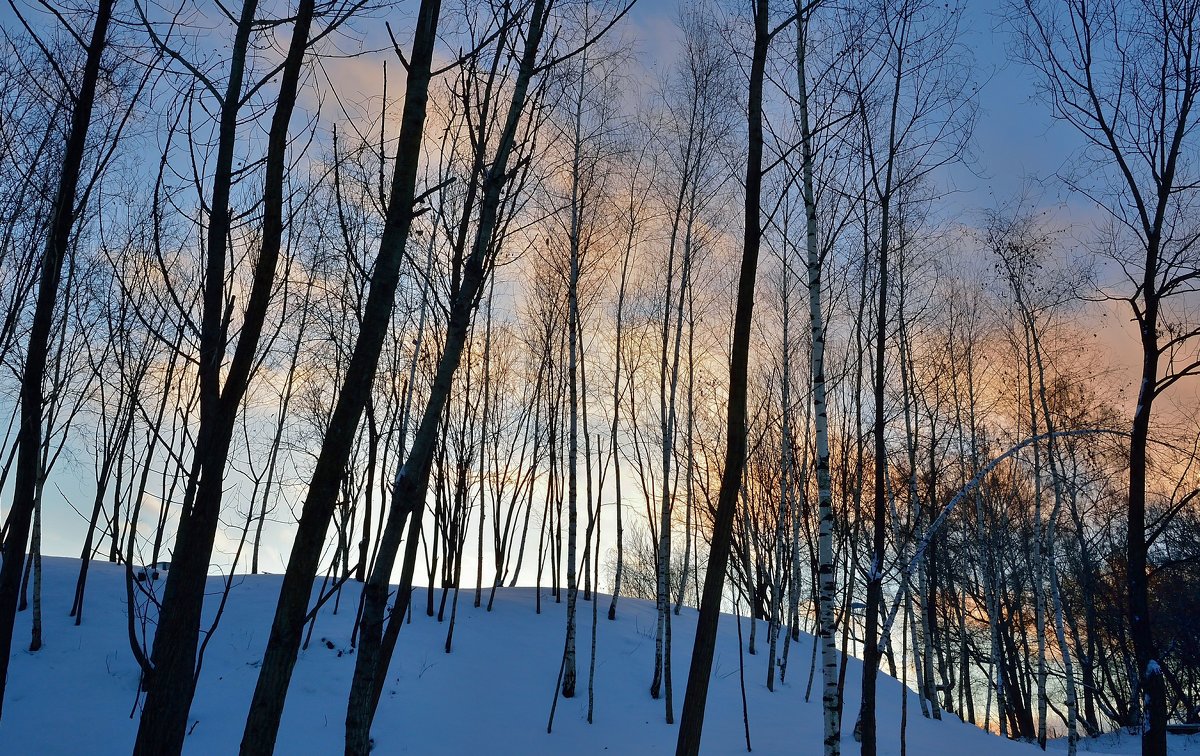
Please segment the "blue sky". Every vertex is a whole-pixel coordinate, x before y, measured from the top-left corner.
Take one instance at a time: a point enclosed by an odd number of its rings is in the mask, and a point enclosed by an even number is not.
[[[1049,178],[1081,145],[1077,134],[1052,119],[1047,105],[1035,98],[1035,73],[1018,61],[1009,59],[1011,31],[1004,17],[1007,0],[967,0],[962,30],[963,41],[976,57],[977,79],[982,85],[978,100],[982,110],[974,134],[974,164],[970,167],[957,167],[950,173],[955,187],[966,195],[957,202],[964,208],[994,205],[993,194],[1003,200],[1019,192],[1028,177]],[[640,58],[653,68],[668,63],[679,41],[675,19],[684,3],[679,0],[639,0],[617,31],[635,44]],[[366,34],[365,47],[387,47],[389,43],[381,21],[390,20],[398,37],[403,40],[415,9],[415,0],[408,0],[386,15],[374,14],[370,21],[357,23],[357,32]],[[376,68],[386,56],[393,65],[394,56],[387,52],[354,61],[352,67]],[[0,6],[0,25],[15,31],[19,26],[6,2]],[[32,22],[46,17],[29,1],[19,4]],[[196,0],[181,0],[189,7],[205,7],[206,3]],[[725,7],[736,9],[738,0],[720,0]],[[1048,186],[1048,202],[1057,200],[1053,186]],[[394,71],[392,89],[399,89],[399,78]],[[174,6],[174,2],[165,2],[163,8]]]
[[[1010,56],[1013,34],[1005,17],[1007,0],[967,0],[961,31],[963,44],[975,55],[978,80],[982,84],[978,97],[980,112],[974,133],[972,165],[953,167],[948,176],[960,194],[953,204],[968,212],[1001,203],[1020,192],[1029,179],[1052,179],[1055,172],[1075,154],[1081,143],[1077,133],[1052,118],[1048,104],[1036,98],[1035,72]],[[638,0],[624,27],[624,34],[636,41],[643,58],[667,62],[676,45],[674,20],[682,4],[677,0]],[[1062,198],[1051,180],[1042,199],[1051,204]],[[734,3],[724,2],[725,7],[735,8]]]
[[[947,168],[943,178],[958,191],[946,201],[942,215],[949,221],[971,226],[978,221],[980,211],[1004,204],[1018,194],[1031,178],[1050,179],[1038,200],[1049,206],[1067,200],[1052,179],[1055,172],[1077,154],[1081,139],[1069,128],[1053,121],[1048,104],[1035,98],[1035,72],[1009,57],[1012,34],[1002,15],[1005,0],[968,0],[963,26],[963,43],[975,54],[978,81],[983,85],[979,93],[980,111],[974,134],[972,165]],[[653,73],[655,59],[663,66],[672,58],[679,39],[675,22],[680,0],[640,0],[619,30],[636,48]],[[83,523],[58,500],[47,510],[48,525],[45,548],[48,553],[71,553],[77,550]],[[393,90],[399,89],[394,57],[389,51],[349,61],[343,75],[359,71],[366,89],[377,82],[375,72],[383,59],[389,59]],[[388,16],[399,38],[404,39],[416,5],[409,0]],[[1065,218],[1085,221],[1096,216],[1094,209],[1077,200],[1057,209]],[[383,44],[387,44],[382,22],[374,21],[361,25],[373,44],[381,34]],[[1119,363],[1128,346],[1118,335],[1109,340],[1110,355]],[[68,471],[66,462],[58,471],[60,480],[75,474],[86,480],[91,471],[86,463]],[[0,6],[0,22],[7,30],[17,27],[11,11],[6,4]],[[86,493],[70,494],[76,505],[90,501]],[[329,103],[322,113],[328,121],[336,117]],[[379,94],[364,90],[362,97]],[[54,492],[48,492],[50,500],[58,499]],[[360,93],[345,93],[353,100]]]

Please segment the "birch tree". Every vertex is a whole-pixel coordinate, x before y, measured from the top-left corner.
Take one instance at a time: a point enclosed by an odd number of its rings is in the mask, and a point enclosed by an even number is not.
[[[836,578],[833,549],[834,518],[830,470],[829,430],[825,368],[825,320],[821,302],[822,264],[818,235],[818,213],[814,175],[814,140],[810,121],[807,58],[807,36],[813,7],[807,8],[798,0],[796,6],[797,20],[796,68],[801,149],[801,177],[805,216],[805,240],[809,310],[811,337],[810,367],[813,397],[813,415],[816,440],[816,467],[820,533],[817,559],[819,582],[818,592],[819,637],[823,686],[822,697],[824,732],[824,751],[827,756],[837,756],[840,752],[841,729],[837,674],[838,661],[835,634]]]

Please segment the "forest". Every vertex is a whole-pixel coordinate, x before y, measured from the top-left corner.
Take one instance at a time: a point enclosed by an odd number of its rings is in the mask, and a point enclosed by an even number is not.
[[[392,752],[372,738],[416,614],[434,618],[450,655],[460,617],[533,587],[530,610],[554,622],[552,707],[592,694],[605,626],[651,601],[647,646],[629,663],[681,756],[699,754],[718,637],[737,625],[747,749],[753,717],[745,689],[805,686],[819,704],[822,730],[788,735],[813,753],[905,754],[904,735],[882,725],[881,682],[892,676],[914,692],[917,718],[956,718],[1006,739],[1076,754],[1094,737],[1124,728],[1144,756],[1166,756],[1171,732],[1200,731],[1200,0],[413,0],[8,0],[0,22],[0,744],[27,677],[8,674],[70,631],[117,602],[133,694],[134,755],[181,754],[212,673],[200,676],[207,649],[233,631],[223,613],[246,577],[269,574],[245,719],[224,722],[246,755],[276,752],[286,704],[322,611],[347,614],[348,682],[329,709],[347,756]],[[1032,142],[984,156],[981,130],[1035,118],[1061,155]],[[71,556],[69,599],[43,602],[43,563]],[[115,564],[123,586],[109,595],[91,588]],[[1025,87],[989,96],[997,79]]]

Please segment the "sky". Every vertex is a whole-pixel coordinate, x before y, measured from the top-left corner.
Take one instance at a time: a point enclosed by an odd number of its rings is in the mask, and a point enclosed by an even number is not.
[[[1018,60],[1010,59],[1011,32],[1006,7],[1011,0],[966,0],[961,31],[963,45],[971,51],[976,61],[976,79],[981,85],[978,97],[981,112],[975,128],[970,163],[953,167],[945,182],[957,192],[953,203],[965,212],[994,205],[1020,193],[1029,180],[1050,178],[1080,147],[1080,138],[1068,127],[1054,121],[1046,104],[1036,99],[1033,72]],[[630,12],[612,31],[631,43],[647,77],[654,77],[672,62],[681,41],[676,22],[680,9],[691,4],[677,0],[636,0]],[[389,86],[395,92],[401,88],[394,54],[389,50],[376,55],[349,59],[335,64],[335,76],[353,89],[378,93],[379,65],[386,58],[393,75]],[[362,40],[345,44],[345,51],[388,47],[390,43],[382,24],[359,24],[356,29]],[[415,10],[415,0],[407,0],[386,17],[400,40]],[[1050,205],[1063,198],[1048,184],[1044,197]],[[719,0],[721,7],[736,11],[739,0]],[[773,6],[782,9],[784,4],[776,0]]]
[[[983,210],[1005,205],[1032,183],[1042,186],[1037,199],[1061,217],[1061,223],[1079,228],[1078,238],[1085,238],[1088,224],[1099,216],[1093,207],[1063,194],[1052,177],[1077,154],[1082,140],[1072,129],[1052,119],[1048,105],[1036,98],[1034,72],[1009,56],[1012,36],[1004,16],[1006,0],[966,0],[962,42],[975,56],[979,111],[969,162],[948,167],[939,178],[954,192],[942,203],[944,221],[964,226],[977,225]],[[336,84],[352,100],[378,95],[382,61],[389,61],[391,100],[397,100],[401,76],[380,18],[360,25],[361,39],[347,38],[344,49],[379,48],[383,51],[326,64]],[[632,43],[649,77],[670,62],[680,41],[675,21],[680,7],[679,0],[639,0],[616,31]],[[1095,335],[1118,370],[1112,380],[1122,387],[1130,386],[1136,373],[1136,347],[1125,311],[1116,307],[1095,325]],[[80,516],[60,501],[47,515],[46,552],[58,554],[77,553],[83,527]],[[414,0],[407,0],[387,16],[401,41],[405,39],[416,7]],[[1174,400],[1194,407],[1200,400],[1200,381],[1191,381]],[[10,30],[18,28],[12,12],[5,3],[0,8],[0,25]],[[84,460],[75,467],[84,481],[91,473],[91,464]],[[76,502],[89,502],[87,493],[72,494],[67,483],[63,492]],[[341,117],[329,102],[321,110],[330,121]]]
[[[1006,17],[1007,0],[966,0],[962,28],[962,44],[972,52],[976,61],[980,111],[972,145],[973,159],[970,165],[956,166],[948,180],[960,195],[955,203],[966,208],[986,207],[1019,193],[1028,177],[1050,177],[1080,146],[1079,138],[1070,129],[1054,121],[1046,104],[1036,99],[1032,72],[1018,60],[1010,59],[1011,32]],[[638,0],[630,14],[627,34],[638,40],[644,57],[668,60],[676,44],[675,19],[682,4],[676,0]]]
[[[1053,177],[1078,154],[1082,141],[1073,129],[1052,119],[1048,104],[1038,99],[1033,71],[1010,55],[1013,35],[1004,11],[1008,0],[967,0],[962,25],[962,43],[975,57],[979,112],[968,161],[946,167],[937,177],[950,192],[940,204],[941,221],[950,225],[977,226],[984,211],[1004,206],[1024,192],[1034,191],[1032,200],[1049,208],[1057,224],[1074,229],[1066,238],[1086,239],[1090,223],[1102,215],[1094,206],[1062,192]],[[682,6],[680,0],[638,0],[626,18],[613,31],[631,44],[643,71],[647,90],[655,86],[654,81],[675,58],[681,42],[676,20]],[[1106,388],[1127,411],[1132,409],[1132,386],[1137,378],[1138,352],[1136,337],[1124,305],[1113,305],[1087,329],[1092,354],[1102,354],[1112,367]],[[377,82],[377,69],[365,59],[356,59],[346,71],[348,83],[358,77]],[[464,574],[474,574],[474,553],[465,554]],[[612,533],[612,513],[606,510],[602,528]],[[1189,400],[1193,406],[1200,402],[1200,396],[1192,386]],[[722,7],[737,8],[730,0],[722,0]],[[392,24],[398,31],[403,21]]]
[[[1034,99],[1032,71],[1008,56],[1010,35],[1004,9],[1007,0],[966,0],[962,42],[974,52],[981,87],[979,97],[981,111],[974,135],[974,165],[954,171],[953,184],[973,200],[962,205],[986,205],[985,199],[992,195],[1007,197],[1019,192],[1026,176],[1050,176],[1080,145],[1079,139],[1068,128],[1054,122],[1045,104]],[[357,80],[358,90],[378,94],[378,67],[386,58],[392,71],[393,95],[401,85],[393,52],[383,49],[390,45],[382,20],[390,22],[400,40],[415,11],[415,1],[407,0],[386,15],[374,15],[369,23],[359,23],[353,36],[359,41],[346,40],[343,51],[377,48],[380,52],[336,63],[337,78],[350,82]],[[674,0],[636,0],[632,10],[614,31],[634,42],[639,56],[650,72],[669,62],[679,42],[675,19],[684,3]],[[20,27],[7,2],[0,6],[0,24],[7,30],[16,30]],[[18,0],[18,4],[33,23],[45,18],[30,0]],[[187,7],[206,7],[204,0],[183,0]],[[164,9],[174,7],[176,2],[163,2]],[[736,7],[727,0],[723,4]]]

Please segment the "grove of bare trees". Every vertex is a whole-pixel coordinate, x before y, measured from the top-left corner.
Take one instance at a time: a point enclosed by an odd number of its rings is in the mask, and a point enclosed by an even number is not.
[[[588,697],[588,721],[604,726],[595,691],[597,639],[630,597],[655,603],[644,690],[678,733],[677,754],[699,754],[721,613],[746,614],[748,673],[767,687],[803,686],[823,707],[822,752],[872,755],[903,734],[880,727],[880,672],[915,690],[921,717],[955,717],[1042,748],[1125,727],[1140,734],[1143,755],[1166,756],[1168,723],[1200,726],[1200,137],[1200,0],[1003,0],[989,16],[1030,85],[1028,113],[1068,132],[1076,153],[984,201],[955,183],[980,165],[974,133],[988,113],[986,73],[967,38],[980,10],[933,0],[696,0],[668,10],[623,0],[251,0],[216,2],[13,0],[0,14],[0,505],[0,717],[14,648],[43,648],[43,612],[64,612],[86,633],[89,565],[98,559],[124,565],[128,649],[139,671],[136,754],[181,754],[205,656],[240,573],[283,573],[240,743],[242,754],[274,753],[294,672],[323,605],[353,615],[353,681],[346,693],[345,753],[370,754],[378,707],[413,611],[438,618],[451,654],[460,610],[491,612],[498,590],[535,585],[535,611],[563,619],[548,731],[560,698]],[[79,553],[71,606],[42,605],[42,554]],[[673,14],[672,43],[649,51],[644,37],[653,11]],[[673,633],[673,616],[697,611],[696,636]],[[18,613],[31,612],[32,637],[16,637]]]

